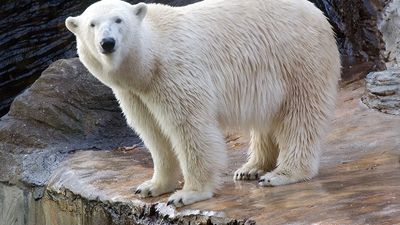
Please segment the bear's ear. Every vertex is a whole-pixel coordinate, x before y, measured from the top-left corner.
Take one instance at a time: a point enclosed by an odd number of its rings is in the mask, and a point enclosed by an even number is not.
[[[78,17],[68,17],[65,22],[65,24],[68,30],[69,30],[73,33],[76,33],[78,26]]]
[[[145,3],[141,2],[142,3],[139,3],[135,5],[133,5],[133,10],[134,14],[138,17],[141,22],[145,16],[147,12],[147,5]]]

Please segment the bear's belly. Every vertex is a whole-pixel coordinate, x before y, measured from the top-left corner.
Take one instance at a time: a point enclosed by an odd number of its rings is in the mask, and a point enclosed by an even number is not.
[[[225,80],[223,84],[217,82],[213,83],[220,86],[216,88],[216,108],[218,121],[222,129],[227,130],[246,130],[260,126],[264,127],[269,125],[274,116],[278,111],[284,98],[284,91],[283,84],[278,83],[271,80],[265,75],[259,76],[251,81],[250,76],[246,78],[242,76],[241,79],[231,79],[238,81],[237,84]]]

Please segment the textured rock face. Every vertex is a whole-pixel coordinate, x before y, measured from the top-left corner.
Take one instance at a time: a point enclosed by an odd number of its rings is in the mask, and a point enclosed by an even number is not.
[[[395,69],[390,69],[385,71],[377,72],[373,72],[368,75],[365,80],[366,82],[366,94],[362,97],[363,102],[371,108],[378,110],[385,113],[396,115],[400,115],[400,68]]]
[[[392,0],[386,6],[383,11],[382,18],[379,24],[379,28],[383,35],[383,39],[385,44],[385,48],[386,50],[384,56],[387,67],[400,67],[400,0]]]
[[[339,49],[341,53],[342,59],[343,73],[342,78],[346,81],[350,82],[362,78],[370,71],[377,70],[381,70],[385,68],[383,58],[384,44],[381,33],[378,28],[378,23],[381,16],[381,12],[384,7],[389,1],[385,0],[375,0],[371,1],[355,0],[351,1],[333,0],[311,0],[321,9],[322,9],[329,19],[336,33],[338,42]]]
[[[60,60],[50,66],[35,83],[15,100],[9,113],[0,120],[0,164],[10,165],[0,167],[0,181],[12,179],[19,179],[36,184],[43,184],[46,180],[49,173],[68,152],[81,149],[108,149],[123,145],[128,145],[139,142],[132,130],[128,128],[111,90],[103,85],[90,74],[76,58],[69,60]]]
[[[370,73],[366,78],[366,92],[362,99],[365,104],[371,108],[386,113],[396,115],[400,115],[400,0],[392,0],[388,2],[383,10],[382,17],[378,26],[383,36],[385,47],[384,57],[388,70],[379,72]]]
[[[64,25],[64,21],[67,16],[80,11],[89,5],[91,1],[64,1],[60,0],[52,1],[23,0],[19,1],[7,0],[2,0],[0,10],[0,47],[1,51],[0,58],[0,116],[6,113],[13,99],[38,78],[43,70],[56,60],[62,58],[69,58],[75,56],[74,43],[73,45],[74,38],[66,32]]]

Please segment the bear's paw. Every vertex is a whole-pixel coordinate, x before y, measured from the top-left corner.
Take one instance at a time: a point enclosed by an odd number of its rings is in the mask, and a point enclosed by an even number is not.
[[[173,192],[176,188],[176,186],[172,185],[162,185],[152,181],[153,180],[149,180],[147,181],[146,181],[137,187],[135,194],[137,194],[141,197],[145,198],[146,197],[154,197],[167,193]]]
[[[301,180],[307,180],[305,179],[299,178],[290,174],[286,172],[279,172],[274,171],[266,173],[264,176],[263,176],[260,178],[258,182],[260,186],[277,186],[284,185],[288,184],[295,183]]]
[[[209,191],[203,191],[205,192],[197,191],[185,191],[181,190],[174,193],[174,194],[169,197],[167,205],[172,205],[176,207],[181,207],[187,205],[193,204],[193,203],[209,199],[213,196],[213,193]]]

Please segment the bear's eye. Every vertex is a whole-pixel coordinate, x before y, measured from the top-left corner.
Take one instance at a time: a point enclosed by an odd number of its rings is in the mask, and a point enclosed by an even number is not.
[[[90,27],[93,27],[91,28],[95,27],[95,24],[94,23],[90,23]]]
[[[117,18],[115,22],[119,24],[120,23],[123,21],[119,18]]]

